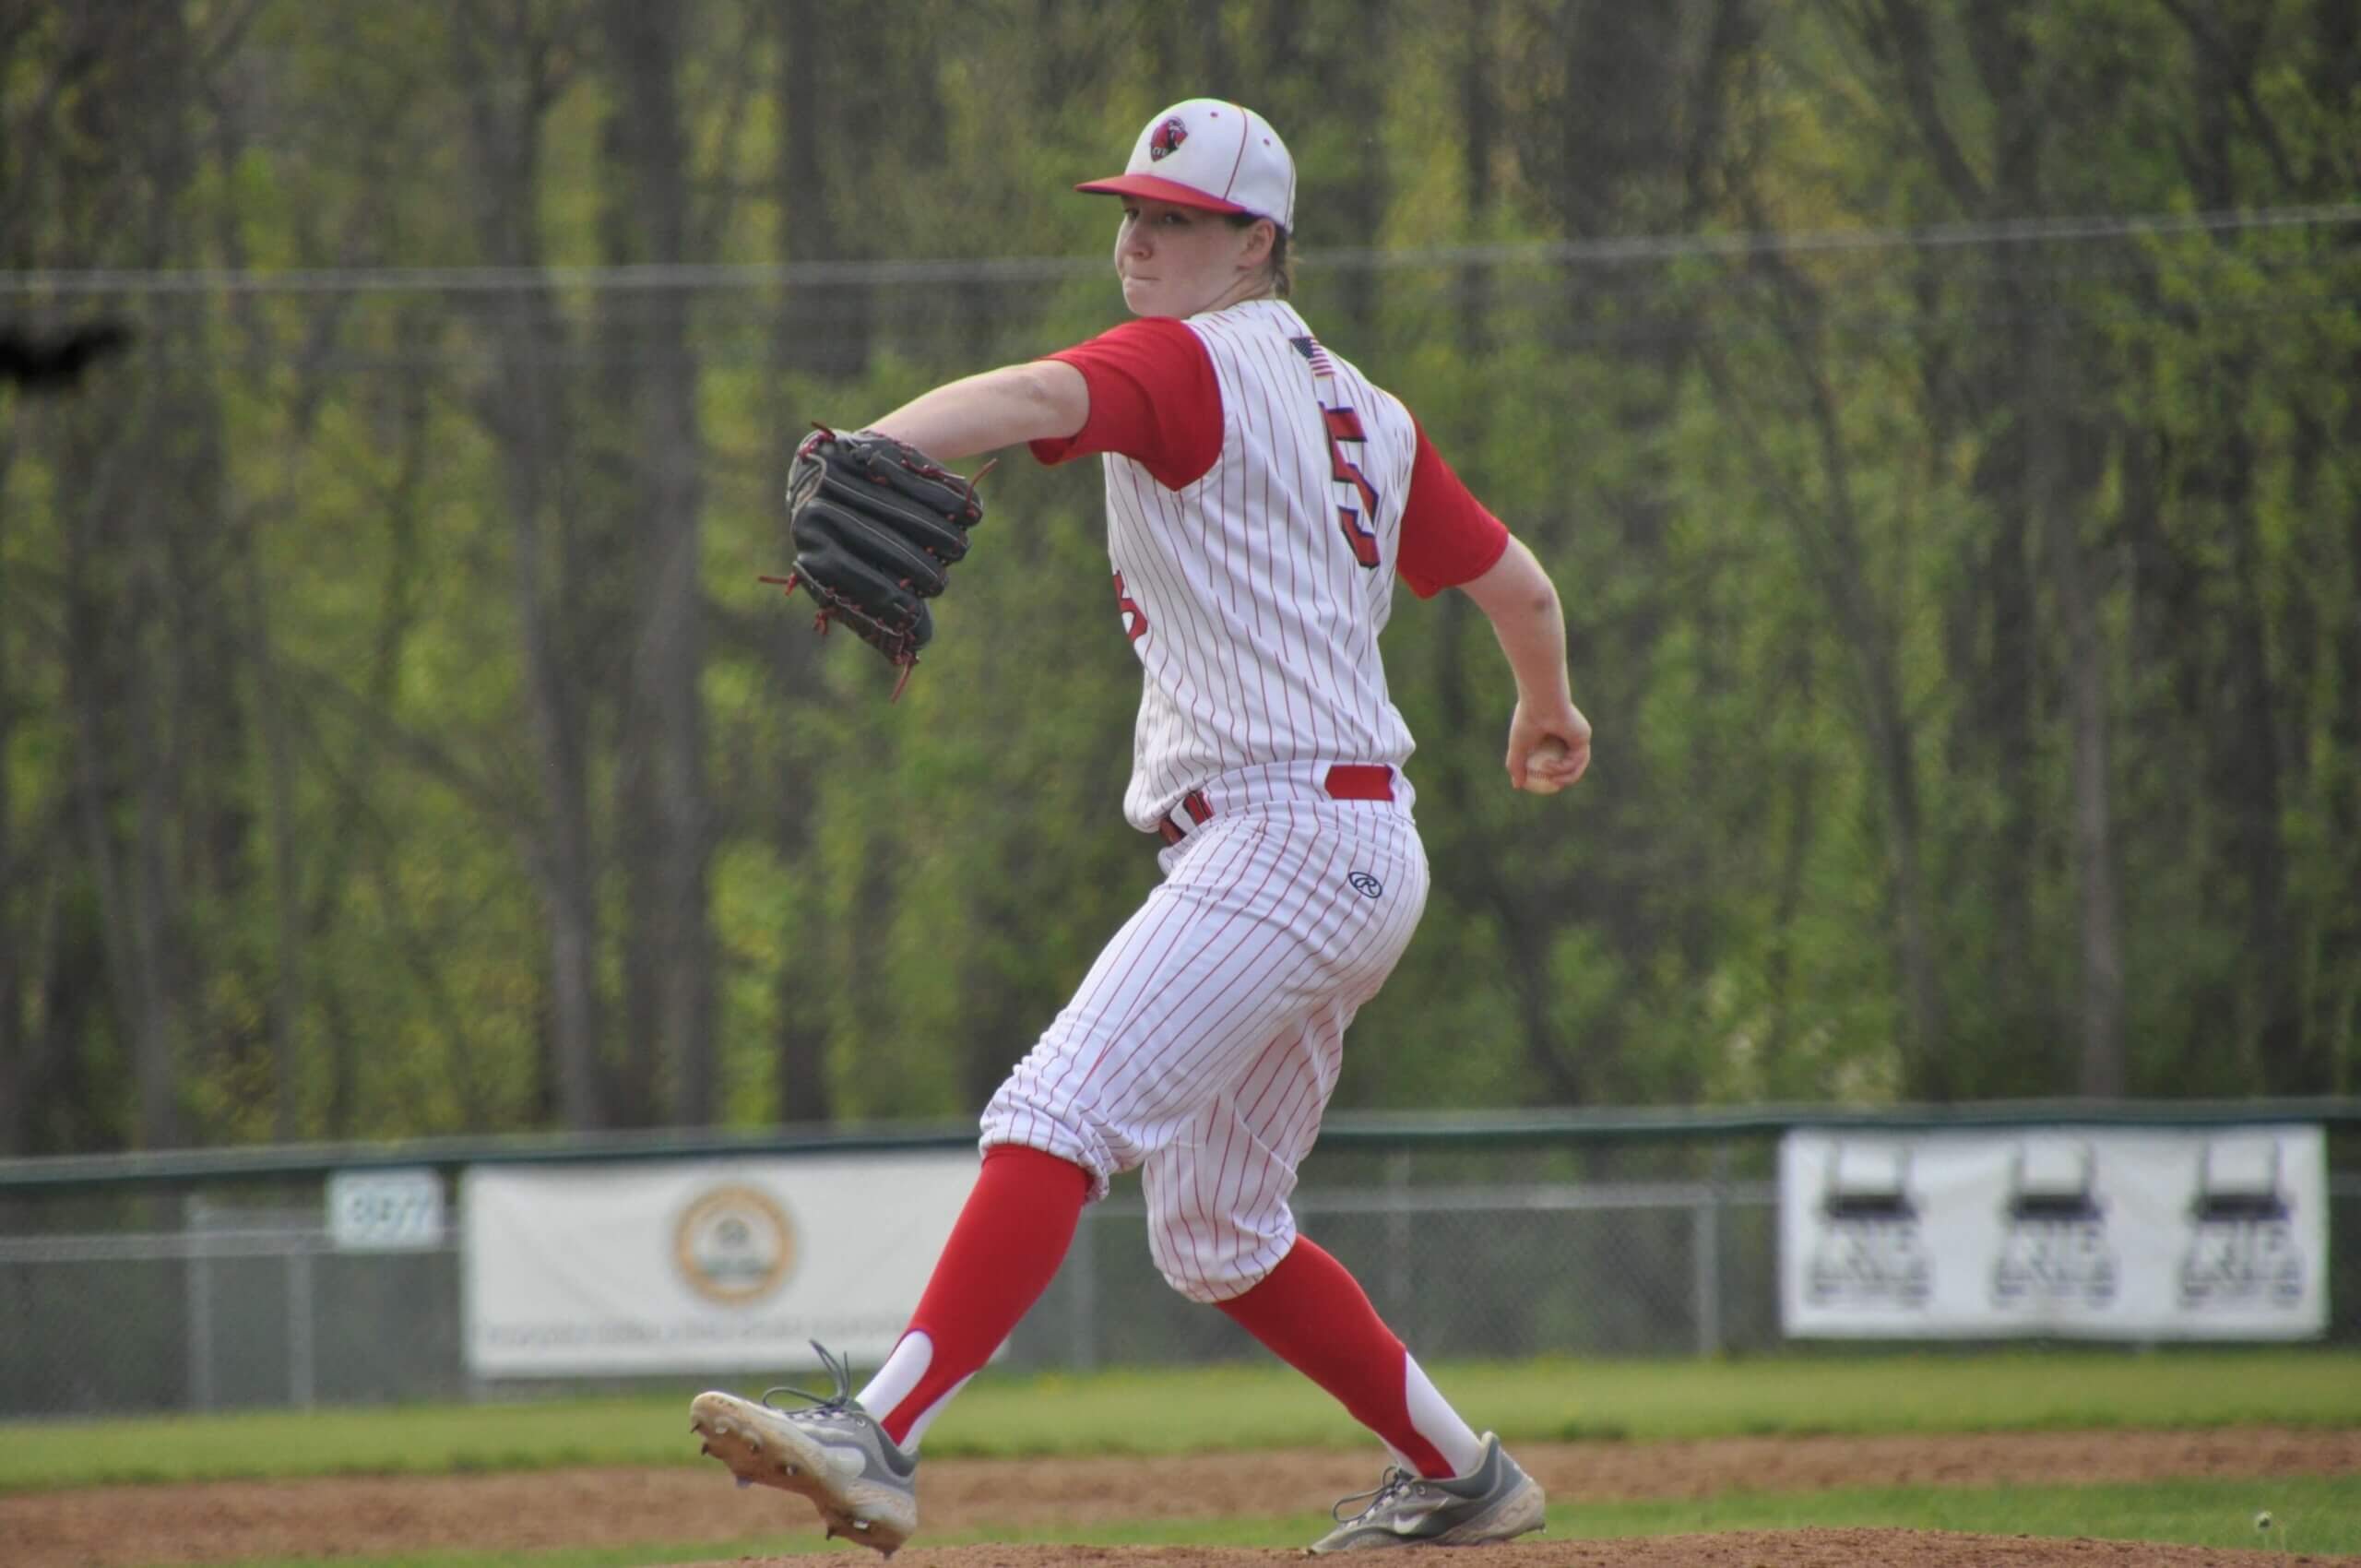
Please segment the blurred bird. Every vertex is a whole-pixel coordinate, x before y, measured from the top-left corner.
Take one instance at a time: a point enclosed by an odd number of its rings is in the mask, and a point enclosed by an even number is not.
[[[89,364],[129,345],[134,334],[121,323],[102,321],[74,326],[60,336],[43,337],[18,326],[0,326],[0,382],[14,383],[36,392],[62,391],[72,386]]]

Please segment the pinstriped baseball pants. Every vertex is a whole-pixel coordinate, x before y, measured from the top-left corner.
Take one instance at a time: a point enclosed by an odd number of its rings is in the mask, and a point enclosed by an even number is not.
[[[1163,1277],[1187,1298],[1213,1303],[1248,1291],[1286,1256],[1297,1235],[1288,1200],[1339,1075],[1343,1035],[1360,1005],[1376,993],[1407,945],[1428,896],[1429,867],[1410,813],[1387,802],[1282,800],[1228,809],[1161,853],[1166,878],[1106,947],[1072,1000],[995,1095],[984,1114],[982,1145],[1019,1144],[1070,1160],[1093,1174],[1095,1196],[1104,1196],[1112,1174],[1137,1168],[1143,1174],[1152,1254]]]

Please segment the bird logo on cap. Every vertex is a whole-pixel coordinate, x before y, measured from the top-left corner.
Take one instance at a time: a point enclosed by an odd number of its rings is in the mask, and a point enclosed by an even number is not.
[[[1179,117],[1168,119],[1157,128],[1150,138],[1149,154],[1151,160],[1158,160],[1178,150],[1188,136],[1187,128]]]

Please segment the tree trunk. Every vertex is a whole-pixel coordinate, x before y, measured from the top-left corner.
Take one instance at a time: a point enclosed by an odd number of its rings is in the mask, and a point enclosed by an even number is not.
[[[25,1035],[25,959],[31,950],[25,867],[18,863],[14,827],[17,806],[13,786],[13,734],[18,714],[13,679],[6,547],[8,461],[14,445],[0,447],[0,1159],[25,1154],[30,1132]]]
[[[201,303],[151,309],[140,326],[153,344],[116,399],[85,402],[64,417],[57,493],[71,498],[65,516],[65,684],[74,772],[74,815],[102,921],[116,1037],[130,1072],[133,1139],[143,1148],[182,1144],[180,1056],[196,976],[184,889],[228,892],[240,875],[244,820],[231,779],[241,745],[231,617],[166,586],[215,579],[223,517],[219,402],[200,368],[212,362]],[[160,267],[182,255],[185,196],[193,181],[196,62],[179,6],[152,4],[71,11],[63,53],[83,75],[65,101],[61,178],[72,197],[60,215],[58,243],[84,255]],[[87,308],[101,314],[111,302],[92,297]]]
[[[836,18],[829,0],[785,0],[777,8],[777,45],[782,60],[776,109],[777,193],[786,258],[790,266],[849,260],[868,253],[864,239],[841,230],[834,212],[836,156],[846,149],[827,144],[831,95],[824,72],[829,57],[822,46]],[[832,380],[856,379],[866,372],[874,326],[874,291],[866,283],[849,279],[790,283],[783,318],[790,362],[805,373]]]
[[[267,989],[267,1017],[275,1087],[273,1126],[278,1142],[291,1143],[301,1135],[301,1064],[298,1058],[298,1033],[302,1017],[304,961],[295,819],[294,776],[284,702],[269,628],[268,605],[257,551],[250,546],[243,551],[243,581],[249,648],[256,687],[256,711],[265,748],[266,813],[273,876],[274,952]]]
[[[517,291],[487,309],[485,326],[493,347],[494,374],[480,413],[495,440],[514,538],[516,601],[525,669],[528,714],[541,786],[541,826],[528,853],[543,897],[549,945],[549,1052],[558,1108],[569,1127],[604,1127],[610,1116],[601,1054],[603,1030],[598,969],[597,856],[588,789],[587,716],[562,617],[581,595],[567,509],[560,493],[568,461],[562,391],[552,362],[569,336],[546,287]],[[489,37],[490,20],[480,0],[460,6],[454,54],[470,133],[476,224],[486,259],[501,267],[539,268],[539,134],[550,94],[547,39]]]
[[[1373,248],[1382,244],[1389,184],[1384,142],[1379,128],[1388,121],[1387,92],[1394,76],[1386,63],[1387,34],[1398,25],[1382,0],[1367,0],[1354,11],[1358,27],[1344,33],[1349,48],[1328,73],[1336,95],[1335,108],[1347,125],[1358,127],[1351,172],[1336,194],[1335,209],[1321,216],[1350,245]],[[1355,267],[1342,274],[1339,282],[1345,315],[1357,339],[1365,341],[1375,332],[1381,275],[1371,267]]]
[[[628,820],[622,831],[647,836],[647,885],[633,902],[634,944],[653,957],[655,1055],[671,1057],[674,1121],[707,1124],[718,1111],[714,1048],[715,974],[706,887],[713,831],[704,761],[704,722],[699,677],[704,659],[700,564],[702,484],[696,363],[688,341],[688,296],[681,291],[658,291],[633,302],[635,485],[633,540],[635,632],[631,651],[630,703],[620,737],[626,766],[646,770],[648,816]],[[621,79],[623,176],[636,232],[647,247],[635,260],[659,264],[686,260],[690,169],[675,83],[682,52],[681,11],[628,0],[610,0],[605,14],[610,56]]]
[[[2100,434],[2073,402],[2085,356],[2070,322],[2042,320],[2047,301],[2016,279],[2044,271],[2039,249],[2022,246],[1991,255],[1993,291],[2014,350],[1985,367],[1986,402],[2010,421],[2023,472],[2006,476],[1997,499],[2012,533],[2039,537],[2046,546],[2064,633],[2070,741],[2070,837],[2077,892],[2079,1035],[2075,1078],[2082,1095],[2118,1098],[2125,1087],[2122,943],[2114,884],[2106,659],[2081,523],[2103,480]],[[2054,113],[2034,92],[2041,73],[2017,6],[1988,6],[1973,13],[1969,50],[1996,110],[1990,210],[1967,217],[2035,217],[2048,209],[2042,172]],[[2011,590],[2025,593],[2020,651],[2006,656],[2024,687],[2009,696],[2015,722],[2031,700],[2035,631],[2027,585],[2013,576],[2004,580]],[[2032,836],[2016,833],[2003,845],[2004,854],[2025,857],[2010,874],[2006,891],[2019,897],[2034,879]],[[2020,951],[1997,956],[2029,987],[2040,983]],[[2010,767],[2021,790],[2028,780],[2023,758]],[[2030,919],[2030,907],[2004,913],[2004,920]]]
[[[388,415],[395,426],[392,481],[370,496],[370,512],[386,531],[387,561],[362,691],[364,710],[398,720],[401,671],[424,608],[421,514],[433,440],[428,376],[416,370],[402,372],[390,394]],[[343,774],[371,774],[379,757],[366,753],[330,776],[344,784],[333,813],[316,837],[321,849],[311,864],[299,920],[314,945],[326,948],[338,925],[350,911],[355,865],[369,836],[381,832],[366,790]],[[352,1137],[362,1111],[361,1059],[367,1046],[349,1023],[350,1008],[338,993],[337,969],[323,964],[315,977],[326,1062],[325,1134],[333,1141]],[[411,351],[423,348],[431,313],[442,309],[438,303],[423,301],[400,312],[394,331],[397,341]]]
[[[1936,956],[1938,933],[1911,721],[1897,681],[1898,645],[1892,620],[1871,581],[1868,543],[1857,515],[1851,460],[1840,428],[1814,291],[1776,253],[1763,252],[1751,264],[1772,284],[1774,325],[1801,393],[1821,482],[1808,494],[1778,469],[1745,410],[1761,390],[1739,386],[1726,366],[1709,361],[1718,393],[1772,500],[1786,517],[1846,653],[1859,722],[1879,795],[1904,1017],[1903,1058],[1909,1091],[1930,1099],[1947,1100],[1957,1091],[1953,1069],[1946,1052],[1947,1023]]]
[[[2283,1095],[2323,1092],[2327,1085],[2304,1055],[2296,1009],[2296,977],[2286,914],[2289,883],[2287,858],[2281,830],[2284,793],[2280,735],[2268,652],[2253,479],[2256,455],[2242,422],[2252,373],[2243,354],[2220,368],[2216,403],[2220,445],[2202,486],[2216,505],[2214,519],[2231,546],[2225,623],[2228,717],[2217,731],[2217,775],[2224,787],[2216,806],[2227,828],[2225,864],[2231,883],[2240,889],[2246,920],[2246,1008],[2241,1029],[2253,1043],[2267,1088]]]
[[[777,1041],[778,1122],[818,1124],[834,1121],[833,1099],[826,1069],[825,1049],[828,1034],[822,1003],[806,985],[808,971],[794,963],[782,963],[776,978],[776,1000],[778,1016]]]
[[[2090,487],[2062,481],[2058,471],[2067,456],[2056,449],[2066,432],[2045,421],[2050,434],[2041,438],[2035,492],[2044,497],[2055,583],[2065,634],[2071,742],[2072,855],[2077,884],[2081,1040],[2077,1088],[2086,1098],[2116,1099],[2125,1092],[2127,1078],[2123,1028],[2124,973],[2112,827],[2107,661],[2081,532],[2082,503]],[[2058,385],[2050,375],[2035,376],[2047,386]]]
[[[1495,194],[1492,168],[1500,139],[1495,30],[1497,16],[1495,0],[1470,0],[1465,16],[1458,86],[1468,232],[1479,241],[1489,237]],[[1487,352],[1490,341],[1491,268],[1481,262],[1470,262],[1461,268],[1457,285],[1460,347],[1470,355]]]
[[[2318,1092],[2327,1087],[2326,1063],[2306,1060],[2290,932],[2288,857],[2280,825],[2284,798],[2281,731],[2270,664],[2256,481],[2259,459],[2248,424],[2257,371],[2253,352],[2242,346],[2218,356],[2205,386],[2213,410],[2212,440],[2199,455],[2187,489],[2230,547],[2225,604],[2219,605],[2227,720],[2205,727],[2213,754],[2213,815],[2225,827],[2223,870],[2215,884],[2246,918],[2238,1030],[2268,1090],[2285,1094]],[[2195,122],[2180,150],[2201,211],[2230,208],[2251,196],[2241,184],[2239,148],[2262,14],[2236,17],[2216,10],[2191,32]]]
[[[526,668],[528,712],[542,786],[544,824],[531,858],[543,894],[550,943],[552,1044],[559,1104],[567,1125],[579,1129],[603,1127],[609,1121],[600,1052],[603,1030],[597,968],[599,921],[595,898],[597,850],[591,828],[584,719],[563,657],[547,584],[567,579],[563,538],[552,552],[544,520],[544,484],[560,435],[554,396],[534,362],[560,339],[552,307],[539,294],[522,300],[498,334],[508,414],[500,421],[503,469],[516,541],[516,599]]]
[[[774,170],[778,206],[792,246],[832,244],[822,190],[810,182],[818,178],[816,62],[804,28],[812,22],[818,0],[790,0],[779,8],[780,99]],[[786,948],[773,980],[776,1017],[771,1047],[777,1122],[822,1124],[835,1118],[825,1054],[828,1030],[824,1007],[811,992],[810,968]],[[785,390],[795,373],[811,365],[815,348],[797,327],[820,297],[836,300],[848,345],[856,337],[865,362],[870,297],[865,288],[821,294],[791,286],[784,316],[788,328],[772,336],[765,351],[771,439],[766,457],[765,500],[774,507],[775,537],[787,548],[783,506],[790,456],[801,436]],[[776,774],[755,823],[785,875],[796,874],[809,848],[809,814],[813,803],[812,781],[786,747],[774,747],[767,763]],[[813,646],[799,615],[772,613],[761,622],[755,647],[775,693],[809,691]],[[821,226],[816,233],[805,224],[808,216]]]
[[[298,1055],[307,961],[299,860],[299,840],[289,708],[272,631],[271,607],[258,537],[268,525],[258,510],[244,517],[231,541],[242,600],[241,656],[251,681],[253,722],[263,744],[263,816],[270,868],[273,939],[267,975],[256,980],[263,992],[272,1090],[272,1130],[278,1143],[293,1143],[301,1136],[303,1065]],[[330,296],[314,317],[300,363],[281,457],[286,470],[268,515],[269,521],[285,517],[285,502],[301,485],[301,456],[311,448],[325,389],[319,362],[335,340],[335,326],[351,297]],[[250,148],[239,101],[224,94],[212,99],[217,168],[232,172],[241,167]],[[228,302],[231,318],[252,362],[266,363],[274,351],[253,295],[238,292]],[[251,265],[236,208],[226,205],[216,209],[214,228],[224,266],[243,272]]]

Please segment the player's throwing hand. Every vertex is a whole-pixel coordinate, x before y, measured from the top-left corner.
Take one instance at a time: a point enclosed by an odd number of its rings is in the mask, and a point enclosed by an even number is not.
[[[1578,710],[1568,707],[1561,717],[1545,723],[1526,719],[1522,707],[1513,727],[1506,766],[1513,787],[1535,794],[1553,794],[1579,780],[1588,767],[1591,749],[1591,727]]]

